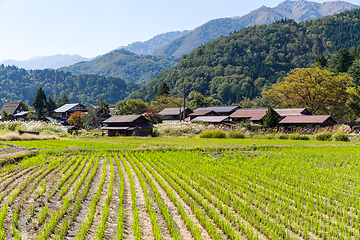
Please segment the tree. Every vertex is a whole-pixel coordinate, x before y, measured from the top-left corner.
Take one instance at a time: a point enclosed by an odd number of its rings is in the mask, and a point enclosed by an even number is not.
[[[211,97],[205,97],[200,93],[194,90],[189,93],[188,98],[192,100],[189,103],[189,107],[192,109],[196,109],[202,107],[207,107],[216,105],[217,106],[222,105],[221,101],[217,99],[215,99]]]
[[[101,118],[106,118],[110,117],[110,114],[109,105],[104,99],[100,98],[101,99],[98,99],[99,106],[97,110],[97,115]]]
[[[135,99],[133,100],[123,101],[119,101],[119,102],[115,104],[115,115],[130,115],[141,114],[145,112],[145,108],[147,108],[147,104],[141,99]]]
[[[57,107],[60,107],[66,104],[70,103],[70,99],[68,94],[66,93],[68,92],[61,92],[58,96],[56,101],[57,105]]]
[[[167,95],[161,95],[163,96],[158,96],[149,104],[151,108],[155,108],[159,110],[163,110],[165,108],[170,108],[183,107],[183,98],[177,98]]]
[[[265,116],[263,118],[263,122],[262,127],[266,129],[269,128],[274,128],[278,126],[279,120],[279,116],[274,109],[270,106],[269,106]]]
[[[353,61],[353,57],[352,57],[350,52],[345,48],[344,48],[342,49],[341,49],[331,57],[330,62],[330,67],[332,70],[333,71],[337,73],[342,72],[347,72]]]
[[[7,111],[3,110],[1,114],[1,120],[4,121],[8,121],[9,119],[9,113]]]
[[[46,116],[50,116],[52,115],[52,111],[56,109],[57,107],[56,101],[49,95],[47,100],[46,103]]]
[[[83,127],[84,122],[83,124],[82,115],[85,113],[78,111],[71,113],[67,121],[68,121],[69,124],[72,125],[79,127]]]
[[[87,129],[93,129],[97,127],[103,118],[100,117],[98,113],[97,109],[95,109],[91,104],[88,108],[88,110],[87,114],[83,114],[81,117],[84,124],[82,125]]]
[[[44,92],[41,87],[37,90],[37,93],[33,102],[33,106],[35,110],[36,119],[39,120],[43,119],[45,117],[46,109],[46,100],[47,102],[46,96]]]
[[[168,87],[166,83],[164,82],[163,81],[158,89],[156,96],[158,96],[169,95],[169,91],[170,92]]]
[[[271,101],[279,106],[290,107],[306,107],[311,112],[315,114],[322,113],[331,114],[337,111],[343,110],[348,97],[347,86],[353,79],[346,73],[340,73],[337,75],[327,70],[322,70],[318,68],[297,68],[292,70],[291,70],[285,78],[284,82],[276,84],[273,88],[263,93],[263,95]]]

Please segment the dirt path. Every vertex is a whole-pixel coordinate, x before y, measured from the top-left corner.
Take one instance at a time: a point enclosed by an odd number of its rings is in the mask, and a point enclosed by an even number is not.
[[[124,239],[133,239],[135,238],[133,228],[132,230],[132,225],[134,221],[134,218],[132,210],[132,205],[131,190],[130,185],[129,178],[126,171],[124,166],[121,160],[119,162],[124,178],[124,195],[123,210],[125,214],[124,221]]]
[[[186,225],[178,211],[177,208],[164,190],[143,164],[140,163],[146,170],[148,174],[154,183],[159,193],[161,198],[165,203],[169,210],[171,217],[174,221],[176,225],[175,227],[177,228],[180,234],[181,238],[186,239],[194,239],[191,233],[188,229]]]

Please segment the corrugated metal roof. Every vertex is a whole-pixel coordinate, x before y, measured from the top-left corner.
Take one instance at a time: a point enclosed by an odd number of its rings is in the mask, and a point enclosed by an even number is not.
[[[266,108],[248,108],[246,109],[239,109],[230,115],[231,118],[243,118],[255,121],[259,121],[260,120],[265,116],[268,109]]]
[[[295,115],[299,116],[300,115],[313,115],[305,108],[282,108],[280,109],[273,109],[282,117],[283,117]]]
[[[177,115],[181,113],[181,111],[182,113],[184,109],[183,107],[181,108],[166,108],[157,114],[165,116],[173,115]],[[187,110],[187,109],[191,111],[192,112],[189,108],[186,107],[185,109]]]
[[[320,124],[324,122],[330,118],[335,122],[336,122],[332,117],[331,115],[301,115],[299,116],[288,116],[279,122],[279,124],[313,124],[317,123]]]
[[[80,103],[72,103],[70,104],[66,104],[54,110],[53,112],[66,112],[70,110],[78,105],[79,105],[85,109],[86,107]]]
[[[221,123],[219,122],[227,121],[229,118],[229,116],[200,116],[195,118],[194,119],[190,121],[193,122],[206,122]]]
[[[135,121],[139,118],[141,117],[145,118],[141,115],[114,115],[109,118],[103,121],[103,123],[130,123]]]
[[[203,108],[199,108],[195,110],[195,112],[201,110],[213,110],[213,111],[221,113],[222,112],[227,112],[236,111],[234,110],[241,108],[238,106],[209,106],[211,107]]]

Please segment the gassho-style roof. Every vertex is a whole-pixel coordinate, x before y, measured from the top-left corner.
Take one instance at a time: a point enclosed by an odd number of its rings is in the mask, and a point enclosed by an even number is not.
[[[305,108],[281,108],[277,109],[273,109],[282,117],[283,117],[295,115],[299,116],[300,115],[312,115],[312,113]]]
[[[268,109],[266,108],[256,108],[250,109],[252,108],[248,108],[246,109],[239,109],[230,115],[231,118],[239,118],[248,119],[254,121],[258,121],[262,119],[265,116]]]
[[[103,123],[107,124],[108,123],[129,123],[134,122],[139,119],[142,118],[147,119],[143,116],[141,115],[114,115],[109,118],[103,121]]]
[[[53,112],[67,112],[73,108],[79,105],[83,108],[85,109],[86,107],[80,103],[72,103],[70,104],[66,104],[54,110]]]
[[[184,109],[183,107],[179,108],[166,108],[159,112],[158,114],[161,115],[165,116],[174,115],[178,115],[185,110]],[[188,110],[192,112],[187,106],[185,109],[186,110]]]
[[[4,103],[3,107],[1,108],[0,113],[2,113],[2,111],[6,111],[9,115],[13,115],[20,104],[22,104],[22,102],[12,102],[10,103]]]
[[[288,116],[279,122],[279,124],[320,124],[324,122],[329,119],[330,119],[336,123],[336,122],[331,115],[301,115],[299,116]]]
[[[196,112],[202,110],[212,110],[216,112],[222,113],[223,112],[229,112],[234,111],[240,107],[238,106],[209,106],[211,107],[203,108],[198,108],[193,111]]]

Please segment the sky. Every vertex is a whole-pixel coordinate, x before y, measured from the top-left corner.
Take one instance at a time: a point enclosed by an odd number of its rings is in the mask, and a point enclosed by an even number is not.
[[[146,41],[159,34],[172,31],[191,30],[213,19],[227,17],[242,16],[262,6],[275,7],[283,0],[200,0],[126,0],[16,0],[0,0],[0,60],[10,59],[17,60],[26,60],[36,56],[49,56],[57,54],[78,54],[87,58],[93,57],[104,54],[119,47],[138,41]],[[360,0],[346,0],[346,2],[360,5]],[[321,0],[312,0],[316,2],[326,2]]]

